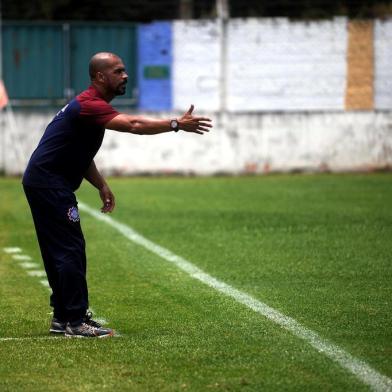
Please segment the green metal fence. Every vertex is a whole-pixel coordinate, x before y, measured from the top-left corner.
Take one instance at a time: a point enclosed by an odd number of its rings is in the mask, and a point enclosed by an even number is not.
[[[34,23],[4,22],[2,29],[3,51],[3,78],[10,98],[14,105],[43,105],[63,103],[87,87],[89,83],[88,70],[88,61],[93,54],[100,51],[111,51],[121,56],[127,68],[129,76],[127,91],[126,95],[117,99],[116,104],[136,105],[137,77],[136,73],[137,51],[136,45],[137,39],[137,33],[136,24],[126,23]]]

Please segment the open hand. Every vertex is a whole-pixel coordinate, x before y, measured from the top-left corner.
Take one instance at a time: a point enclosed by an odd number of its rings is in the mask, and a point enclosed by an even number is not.
[[[183,130],[187,132],[191,132],[196,133],[202,135],[206,132],[209,132],[209,128],[212,128],[211,119],[205,117],[201,117],[191,116],[194,109],[194,105],[192,104],[189,109],[182,117],[178,119],[179,125],[179,129]]]

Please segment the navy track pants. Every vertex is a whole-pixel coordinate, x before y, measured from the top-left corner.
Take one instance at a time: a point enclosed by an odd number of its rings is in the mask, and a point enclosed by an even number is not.
[[[39,244],[49,284],[52,290],[52,294],[50,298],[50,304],[54,310],[54,317],[62,321],[75,325],[80,323],[85,315],[88,308],[88,293],[86,277],[86,265],[85,242],[81,228],[76,198],[73,192],[67,189],[53,189],[24,186],[24,190],[31,210]]]

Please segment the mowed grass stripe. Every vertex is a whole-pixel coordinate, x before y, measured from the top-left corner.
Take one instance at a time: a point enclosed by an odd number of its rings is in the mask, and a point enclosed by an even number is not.
[[[83,203],[79,201],[79,208],[95,218],[110,225],[132,242],[140,245],[164,259],[174,264],[192,277],[222,293],[234,299],[238,302],[259,313],[307,342],[319,352],[324,354],[331,359],[356,376],[357,378],[377,391],[392,391],[392,380],[376,371],[365,362],[354,357],[336,345],[325,339],[321,338],[318,334],[302,325],[292,318],[283,314],[249,295],[211,276],[200,269],[187,260],[160,246],[149,240],[130,227],[113,219],[108,216],[103,214]]]

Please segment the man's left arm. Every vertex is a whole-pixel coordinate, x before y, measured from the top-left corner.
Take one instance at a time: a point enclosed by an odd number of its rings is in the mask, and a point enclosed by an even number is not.
[[[101,211],[105,213],[112,212],[115,206],[115,198],[108,185],[105,180],[96,167],[94,160],[91,163],[84,176],[93,186],[99,190],[99,194],[103,204]]]

